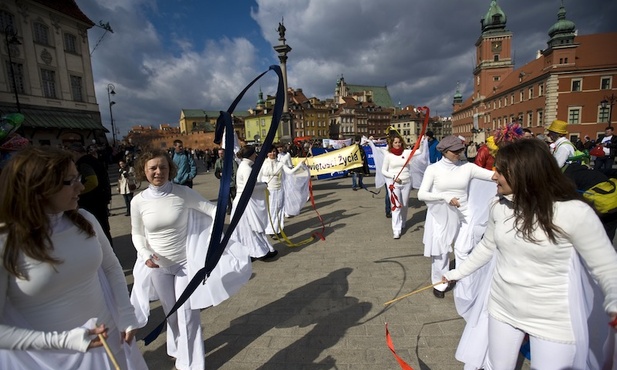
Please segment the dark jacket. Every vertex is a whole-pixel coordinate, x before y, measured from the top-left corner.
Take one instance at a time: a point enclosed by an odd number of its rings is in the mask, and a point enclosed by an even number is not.
[[[367,158],[366,153],[362,146],[358,144],[358,146],[360,154],[362,161],[362,165],[361,167],[357,167],[350,170],[352,172],[365,175],[369,175],[370,173],[370,169],[369,167]]]

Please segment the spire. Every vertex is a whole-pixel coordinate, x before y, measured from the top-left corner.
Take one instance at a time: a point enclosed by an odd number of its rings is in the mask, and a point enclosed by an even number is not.
[[[462,104],[463,100],[462,98],[462,94],[460,92],[460,84],[457,80],[457,84],[456,93],[454,94],[453,103],[454,104]]]
[[[265,106],[265,102],[263,98],[263,93],[261,89],[262,88],[260,88],[258,96],[257,104],[257,108],[263,107]]]

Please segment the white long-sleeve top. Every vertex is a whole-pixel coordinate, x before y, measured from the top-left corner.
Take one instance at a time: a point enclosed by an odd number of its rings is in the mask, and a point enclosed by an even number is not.
[[[294,173],[303,167],[301,166],[297,166],[292,169],[288,167],[283,163],[275,159],[266,158],[263,164],[261,169],[260,174],[261,181],[267,184],[268,190],[277,190],[281,189],[282,181],[282,176],[283,172],[289,175]]]
[[[514,228],[513,209],[509,200],[504,198],[491,209],[488,226],[485,235],[466,260],[456,269],[444,274],[448,280],[459,280],[486,264],[496,252],[496,264],[493,276],[488,307],[489,313],[494,317],[534,336],[562,343],[574,343],[574,338],[570,317],[568,297],[570,260],[573,256],[573,248],[581,255],[593,277],[598,281],[605,295],[604,307],[607,313],[617,312],[617,275],[614,270],[617,265],[617,255],[600,221],[593,210],[585,203],[575,200],[554,203],[553,223],[565,232],[565,236],[558,236],[556,243],[551,242],[538,226],[534,233],[537,243],[526,242]]]
[[[560,137],[555,141],[553,149],[552,148],[553,155],[557,162],[559,167],[563,167],[568,158],[574,155],[575,149],[574,145],[565,137]]]
[[[250,176],[254,162],[251,159],[243,158],[240,163],[237,170],[236,175],[236,185],[238,194],[235,199],[239,199],[239,196],[243,191]],[[266,185],[264,182],[257,181],[253,190],[253,192],[261,191],[265,191]],[[259,173],[258,178],[259,180]]]
[[[283,164],[285,166],[291,169],[292,167],[293,169],[293,164],[291,159],[291,155],[288,153],[283,153],[285,154],[279,153],[277,155],[277,160]]]
[[[156,262],[160,267],[166,267],[186,261],[187,223],[189,209],[194,209],[213,218],[216,212],[216,205],[206,200],[198,193],[188,187],[167,182],[164,186],[158,187],[151,185],[145,190],[134,197],[131,204],[132,241],[141,259],[148,260],[153,253],[159,258]]]
[[[428,166],[426,170],[420,187],[418,193],[418,199],[421,201],[444,201],[448,204],[452,198],[458,198],[460,205],[459,210],[465,215],[467,209],[468,191],[469,185],[472,178],[490,181],[493,174],[493,172],[471,163],[463,163],[459,161],[455,163],[444,157],[441,160]]]
[[[405,165],[407,160],[411,154],[412,150],[404,150],[400,156],[394,154],[387,150],[386,149],[384,156],[381,172],[385,178],[392,180],[398,175],[398,178],[403,184],[411,182],[411,160]],[[423,152],[419,149],[414,153],[414,157],[419,156]]]
[[[119,331],[133,330],[138,325],[133,308],[130,303],[126,282],[121,266],[97,220],[88,212],[80,210],[81,214],[93,225],[96,235],[92,238],[79,229],[62,214],[51,215],[56,226],[52,231],[51,240],[54,249],[51,255],[63,262],[55,265],[44,263],[22,254],[19,258],[19,270],[24,272],[29,279],[20,279],[8,273],[0,263],[0,312],[4,312],[5,305],[9,303],[29,325],[30,329],[7,325],[5,319],[0,326],[0,349],[23,350],[67,349],[85,352],[90,342],[85,329],[75,329],[83,326],[90,318],[98,318],[97,322],[110,327],[117,327]],[[119,315],[119,321],[115,324],[105,301],[98,275],[98,268],[102,269],[110,285]],[[6,234],[0,236],[0,254],[4,253]]]

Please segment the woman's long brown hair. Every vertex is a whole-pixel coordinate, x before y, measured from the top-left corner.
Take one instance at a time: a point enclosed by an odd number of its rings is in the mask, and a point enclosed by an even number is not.
[[[563,230],[553,223],[554,209],[554,202],[581,199],[574,185],[561,171],[545,143],[535,139],[522,139],[500,148],[496,155],[495,166],[497,171],[505,176],[513,192],[513,201],[515,224],[516,229],[520,232],[525,240],[532,242],[538,241],[533,237],[533,232],[539,226],[553,243],[556,242],[557,235],[563,234]]]
[[[70,165],[73,161],[72,153],[59,149],[50,147],[29,147],[15,154],[8,162],[0,174],[0,233],[7,235],[3,256],[3,265],[8,272],[16,277],[24,279],[28,278],[24,271],[19,271],[18,264],[18,257],[22,254],[39,261],[55,265],[63,262],[52,255],[54,247],[51,240],[51,231],[48,217],[45,212],[45,208],[50,198],[62,189],[64,181],[68,175]],[[89,236],[96,236],[93,227],[77,210],[64,211],[69,220]]]

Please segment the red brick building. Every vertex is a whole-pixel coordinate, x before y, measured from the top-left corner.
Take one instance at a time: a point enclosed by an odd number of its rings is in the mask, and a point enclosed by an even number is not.
[[[615,86],[617,78],[617,33],[577,35],[575,24],[566,18],[566,11],[563,5],[558,10],[556,23],[548,28],[547,48],[538,52],[537,58],[515,70],[512,55],[512,33],[506,29],[506,15],[493,0],[487,13],[481,22],[483,31],[476,42],[476,65],[474,71],[474,88],[473,95],[464,100],[458,89],[453,99],[452,134],[465,136],[469,141],[482,142],[494,129],[517,119],[523,127],[531,129],[535,134],[544,133],[547,126],[555,119],[560,119],[568,122],[569,137],[573,141],[586,135],[596,139],[609,124],[617,93]],[[617,114],[613,113],[612,123],[617,125]]]

